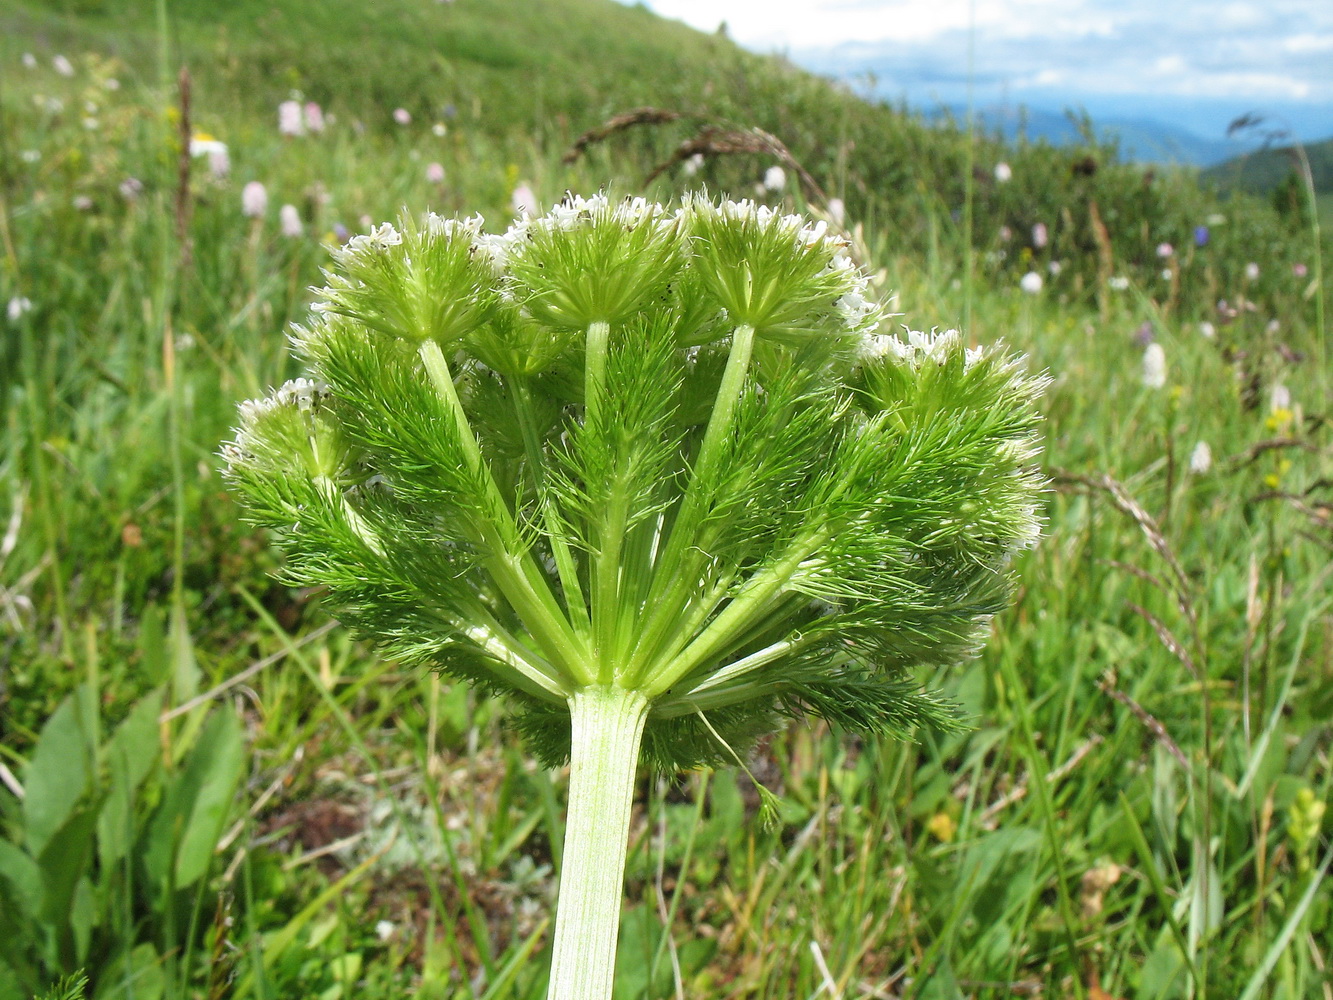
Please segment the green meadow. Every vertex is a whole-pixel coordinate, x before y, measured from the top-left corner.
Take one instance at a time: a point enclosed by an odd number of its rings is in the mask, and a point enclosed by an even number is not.
[[[568,776],[528,757],[501,704],[436,674],[403,667],[348,636],[319,592],[284,587],[266,534],[245,523],[219,472],[238,403],[301,373],[288,344],[337,245],[400,212],[480,215],[500,233],[527,196],[546,209],[569,191],[670,199],[701,189],[813,215],[844,231],[894,314],[884,331],[959,328],[973,345],[1004,341],[1053,377],[1044,401],[1045,538],[1015,566],[1019,587],[977,659],[918,677],[962,706],[970,727],[876,744],[800,718],[731,769],[639,778],[616,977],[618,1000],[954,998],[1317,1000],[1333,996],[1333,816],[1333,430],[1329,391],[1326,193],[1295,179],[1290,200],[1215,188],[1191,171],[1122,163],[1110,147],[1007,146],[960,123],[938,125],[612,0],[237,1],[2,0],[0,13],[0,996],[142,1000],[544,997]],[[763,824],[756,781],[780,798],[778,823]]]

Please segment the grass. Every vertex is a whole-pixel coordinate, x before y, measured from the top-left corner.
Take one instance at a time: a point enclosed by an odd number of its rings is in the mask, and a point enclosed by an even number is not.
[[[248,755],[241,790],[229,800],[207,879],[157,892],[143,865],[101,885],[110,903],[62,968],[30,958],[42,949],[0,909],[0,927],[41,981],[0,977],[0,997],[29,997],[83,967],[97,996],[123,996],[128,967],[162,997],[541,997],[564,781],[527,761],[497,706],[432,676],[402,671],[331,629],[318,597],[277,587],[265,539],[239,524],[214,457],[239,400],[292,375],[283,328],[302,315],[334,229],[392,217],[400,206],[481,212],[502,226],[514,184],[529,180],[545,200],[610,184],[628,193],[696,127],[692,121],[616,135],[571,165],[559,159],[578,132],[635,103],[686,107],[773,132],[846,207],[863,254],[911,327],[955,325],[970,301],[972,340],[1009,339],[1054,374],[1045,461],[1053,479],[1047,540],[1020,565],[1021,589],[980,660],[930,677],[974,717],[971,732],[878,746],[799,725],[754,752],[750,770],[783,796],[783,827],[760,828],[753,786],[731,770],[644,781],[631,844],[620,997],[1326,997],[1329,834],[1311,805],[1329,801],[1333,700],[1327,376],[1310,360],[1326,333],[1317,329],[1311,243],[1257,201],[1214,202],[1185,175],[1145,176],[1095,151],[978,147],[973,272],[963,270],[963,141],[630,9],[566,0],[549,20],[530,5],[384,4],[367,37],[338,28],[344,7],[268,4],[261,23],[248,5],[170,5],[171,40],[195,72],[194,122],[231,144],[232,175],[219,181],[194,161],[188,256],[177,237],[178,109],[160,79],[154,18],[113,2],[7,7],[0,47],[0,302],[25,297],[33,308],[3,325],[0,574],[2,764],[22,786],[44,726],[77,684],[93,684],[98,730],[110,735],[147,691],[162,690],[168,714],[225,684],[206,704],[241,721]],[[296,86],[339,118],[324,135],[280,140],[273,107]],[[162,722],[165,776],[186,772],[207,710],[192,707]],[[750,191],[770,157],[717,158],[701,174],[714,190]],[[1142,338],[1164,344],[1169,386],[1142,386]],[[258,222],[240,215],[240,185],[256,178],[269,186],[270,212]],[[21,846],[25,806],[0,789],[0,829]],[[307,233],[287,239],[276,228],[277,204],[297,205]],[[137,803],[145,844],[166,793]],[[694,182],[676,169],[650,188],[663,198]],[[1196,441],[1211,445],[1211,468],[1188,471]],[[1047,275],[1039,296],[1017,290],[1027,269]],[[57,51],[76,61],[72,79],[48,68]],[[998,157],[1015,167],[1008,185],[988,179]],[[17,889],[0,852],[0,899]],[[1047,247],[1026,238],[1036,221],[1048,224]],[[426,181],[427,163],[444,165],[444,185]],[[413,94],[411,127],[391,124]],[[703,67],[721,65],[711,97]]]

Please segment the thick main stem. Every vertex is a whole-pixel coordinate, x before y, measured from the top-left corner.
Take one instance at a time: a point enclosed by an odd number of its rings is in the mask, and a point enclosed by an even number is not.
[[[650,702],[642,693],[609,686],[580,689],[570,699],[572,730],[572,757],[568,811],[553,949],[553,958],[547,1000],[610,1000],[613,986],[616,946],[623,893],[623,879],[638,753]]]

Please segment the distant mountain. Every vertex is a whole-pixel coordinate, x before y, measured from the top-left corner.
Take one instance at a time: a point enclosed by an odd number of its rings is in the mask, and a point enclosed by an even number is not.
[[[1149,119],[1106,118],[1093,121],[1073,112],[1059,113],[1027,107],[990,107],[977,110],[978,124],[983,130],[1000,134],[1006,141],[1044,141],[1053,145],[1069,145],[1092,138],[1099,142],[1111,142],[1117,145],[1122,156],[1126,161],[1208,167],[1245,154],[1253,144],[1237,140],[1209,140],[1180,127]],[[966,108],[955,106],[937,112],[934,117],[947,116],[958,122],[965,120]]]
[[[1295,168],[1296,162],[1294,147],[1284,146],[1263,149],[1230,159],[1204,171],[1203,177],[1214,182],[1222,189],[1237,189],[1259,194],[1268,194],[1285,181]],[[1323,193],[1333,192],[1333,138],[1304,146],[1305,153],[1309,161],[1316,191]]]

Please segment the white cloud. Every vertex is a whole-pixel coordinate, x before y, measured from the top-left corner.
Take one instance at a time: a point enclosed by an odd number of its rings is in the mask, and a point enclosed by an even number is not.
[[[1283,41],[1283,46],[1289,53],[1312,53],[1333,51],[1333,34],[1316,35],[1312,34],[1300,34],[1288,38]]]
[[[1183,57],[1177,54],[1159,56],[1153,63],[1153,71],[1157,74],[1165,76],[1177,76],[1185,73],[1188,67]]]
[[[713,31],[725,20],[730,35],[742,44],[759,49],[799,49],[829,47],[854,39],[861,42],[930,40],[950,32],[974,29],[1011,37],[1047,37],[1057,34],[1107,34],[1114,29],[1114,18],[1093,8],[1089,0],[939,0],[926,4],[916,0],[779,0],[649,0],[649,6],[661,15],[683,21],[702,30]]]
[[[852,79],[872,72],[883,95],[916,103],[962,102],[970,92],[979,103],[1018,100],[1060,105],[1079,104],[1089,95],[1140,96],[1144,106],[1167,99],[1229,101],[1241,111],[1266,101],[1294,101],[1309,109],[1317,136],[1333,131],[1333,1],[1326,0],[894,0],[645,0],[654,11],[711,32],[725,19],[732,38],[757,51],[787,51],[798,62],[823,72]]]

